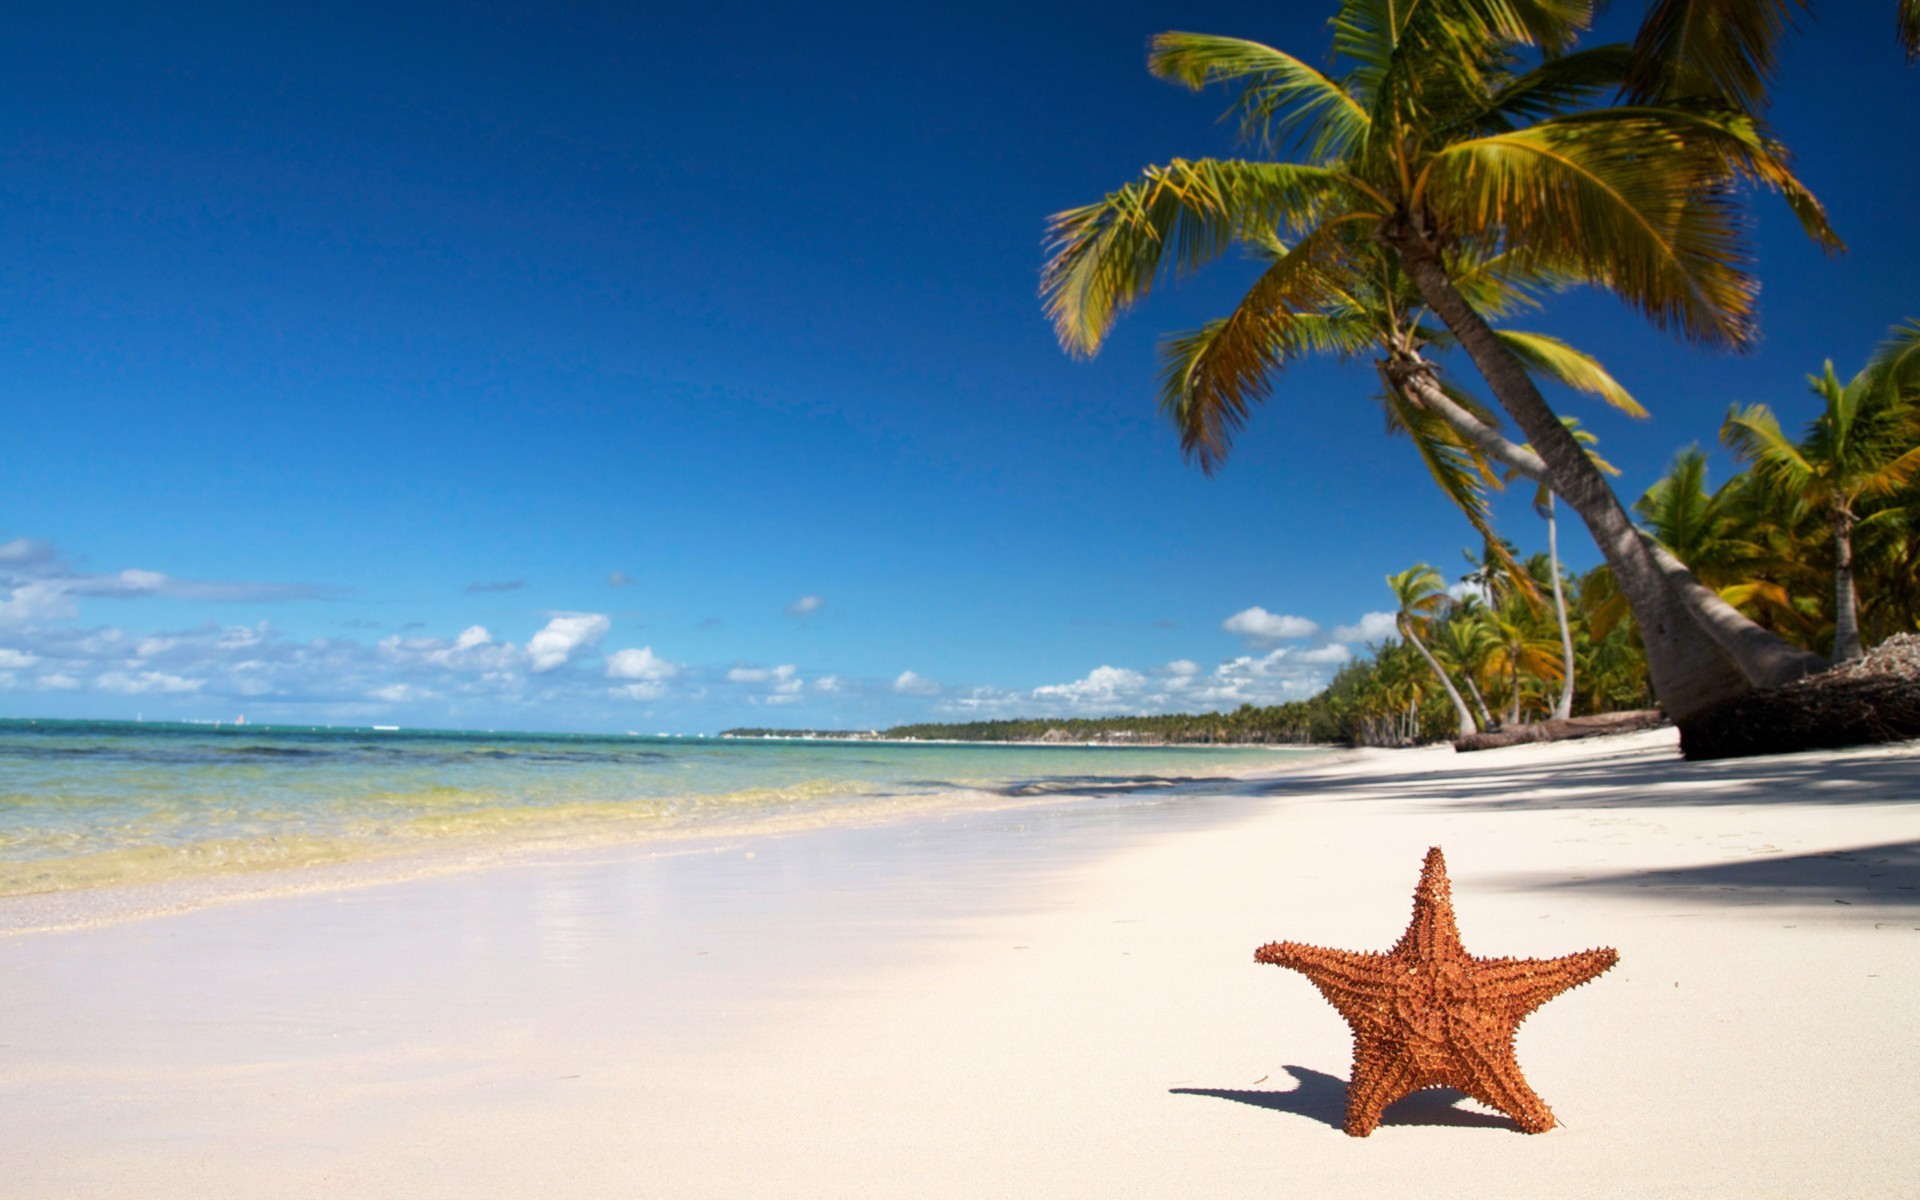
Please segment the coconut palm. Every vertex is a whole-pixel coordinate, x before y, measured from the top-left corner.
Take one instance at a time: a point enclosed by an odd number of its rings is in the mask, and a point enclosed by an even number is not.
[[[1494,635],[1485,617],[1485,608],[1476,598],[1469,596],[1457,602],[1444,619],[1433,626],[1432,637],[1434,655],[1458,673],[1472,702],[1481,728],[1492,729],[1496,724],[1477,682],[1493,649]]]
[[[1386,580],[1397,601],[1396,624],[1401,634],[1417,651],[1437,677],[1455,709],[1460,736],[1468,736],[1478,732],[1474,716],[1442,665],[1419,635],[1420,628],[1434,617],[1444,612],[1451,602],[1440,575],[1428,564],[1420,563],[1405,571],[1387,576]]]
[[[1575,652],[1557,547],[1557,526],[1554,494],[1551,487],[1541,483],[1537,488],[1533,503],[1536,510],[1546,523],[1548,536],[1547,573],[1550,579],[1559,634],[1563,650],[1562,687],[1551,714],[1554,719],[1565,719],[1571,716],[1575,687]],[[1562,417],[1562,423],[1580,445],[1587,448],[1587,454],[1597,468],[1608,475],[1619,476],[1619,469],[1590,449],[1598,440],[1591,432],[1579,428],[1577,419]]]
[[[1916,436],[1915,406],[1904,385],[1910,376],[1920,375],[1920,324],[1897,334],[1867,367],[1843,385],[1828,360],[1821,375],[1808,377],[1811,389],[1824,406],[1797,444],[1784,433],[1775,414],[1764,403],[1731,410],[1722,429],[1723,441],[1760,476],[1824,517],[1831,530],[1834,564],[1834,658],[1843,663],[1863,656],[1853,572],[1853,539],[1864,501],[1891,496],[1920,472],[1920,436]]]
[[[1518,724],[1521,718],[1524,675],[1555,683],[1561,676],[1560,646],[1557,639],[1549,639],[1539,627],[1537,608],[1516,595],[1509,602],[1489,612],[1489,622],[1496,640],[1487,665],[1492,673],[1505,676],[1509,706],[1508,725]]]
[[[1804,534],[1810,522],[1781,501],[1779,493],[1749,474],[1738,474],[1716,490],[1708,491],[1707,458],[1695,445],[1677,455],[1667,474],[1653,484],[1633,506],[1645,529],[1710,587],[1760,624],[1802,645],[1812,645],[1818,626],[1817,614],[1808,612],[1802,597],[1824,572],[1807,551]]]
[[[1329,317],[1365,282],[1396,271],[1467,355],[1535,450],[1522,448],[1448,395],[1417,348],[1388,346],[1378,365],[1388,381],[1489,458],[1551,485],[1581,516],[1634,604],[1661,700],[1680,719],[1747,688],[1805,673],[1812,660],[1746,620],[1640,536],[1612,491],[1542,398],[1525,360],[1490,326],[1482,279],[1555,286],[1579,281],[1607,287],[1661,325],[1708,344],[1743,346],[1751,340],[1753,282],[1743,269],[1741,221],[1729,191],[1745,180],[1780,190],[1813,236],[1837,246],[1817,203],[1786,169],[1780,149],[1751,118],[1734,111],[1678,106],[1593,107],[1595,100],[1624,81],[1631,57],[1623,46],[1568,52],[1591,15],[1587,0],[1346,0],[1333,21],[1336,76],[1276,49],[1237,39],[1174,32],[1155,38],[1150,69],[1191,87],[1233,83],[1245,130],[1266,149],[1297,148],[1304,161],[1174,160],[1088,206],[1056,214],[1042,295],[1068,350],[1094,353],[1122,309],[1146,295],[1166,270],[1192,270],[1240,243],[1282,247],[1231,315],[1173,343],[1178,386],[1189,401],[1237,417],[1266,395],[1274,372],[1292,357],[1328,346]],[[1522,70],[1519,53],[1543,51],[1540,65]]]

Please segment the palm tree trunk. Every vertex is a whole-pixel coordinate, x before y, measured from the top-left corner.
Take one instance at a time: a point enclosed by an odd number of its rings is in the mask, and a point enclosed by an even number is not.
[[[1456,710],[1460,737],[1468,736],[1478,732],[1473,716],[1446,672],[1436,658],[1413,632],[1411,625],[1403,612],[1398,620],[1400,631],[1424,659],[1437,676]]]
[[[1863,657],[1864,652],[1859,629],[1854,581],[1851,567],[1852,557],[1851,530],[1854,522],[1851,513],[1844,504],[1838,504],[1835,510],[1833,521],[1835,556],[1835,632],[1833,654],[1835,663],[1850,662]]]
[[[1471,667],[1464,667],[1463,678],[1467,685],[1470,696],[1473,700],[1483,727],[1489,729],[1495,728],[1495,723],[1486,702],[1473,678]]]
[[[1750,620],[1711,589],[1700,583],[1690,570],[1662,546],[1636,527],[1635,531],[1680,604],[1735,663],[1754,687],[1776,687],[1827,667],[1827,662],[1814,653],[1793,645]],[[1530,449],[1512,442],[1449,398],[1435,381],[1432,365],[1411,354],[1388,365],[1390,377],[1411,391],[1421,407],[1438,417],[1492,459],[1537,484],[1553,488],[1553,479],[1545,461]],[[1508,353],[1496,340],[1498,353]]]
[[[1564,720],[1570,718],[1575,686],[1575,656],[1557,551],[1557,527],[1554,496],[1550,488],[1546,494],[1546,515],[1553,594],[1563,653],[1563,682],[1552,715],[1556,719]]]
[[[1696,618],[1667,579],[1604,478],[1538,392],[1526,370],[1452,284],[1436,248],[1409,222],[1403,221],[1382,232],[1423,297],[1467,351],[1503,408],[1523,431],[1551,473],[1550,486],[1580,514],[1633,609],[1647,655],[1649,672],[1657,697],[1671,718],[1679,723],[1752,689],[1747,674]]]

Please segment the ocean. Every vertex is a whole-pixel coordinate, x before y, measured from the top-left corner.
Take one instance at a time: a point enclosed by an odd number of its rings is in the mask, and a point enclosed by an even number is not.
[[[742,833],[879,820],[945,807],[1189,788],[1208,780],[1279,768],[1324,751],[1295,748],[1059,746],[692,738],[0,719],[0,897],[370,859],[497,842],[629,840]]]

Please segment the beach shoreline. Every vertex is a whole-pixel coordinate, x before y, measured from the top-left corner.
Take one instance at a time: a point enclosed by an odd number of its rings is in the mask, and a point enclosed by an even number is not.
[[[0,941],[0,1174],[20,1196],[528,1195],[1271,1195],[1276,1184],[1345,1197],[1470,1190],[1492,1196],[1897,1196],[1920,1168],[1911,1077],[1920,1064],[1920,744],[1689,765],[1665,730],[1456,756],[1449,748],[1363,752],[1211,792],[1088,805],[1063,801],[739,839],[684,854],[605,846],[344,891],[277,897]],[[1345,1027],[1302,978],[1252,964],[1254,947],[1277,938],[1382,950],[1400,934],[1423,851],[1445,846],[1464,940],[1474,954],[1550,956],[1604,944],[1621,950],[1618,969],[1548,1005],[1521,1029],[1519,1061],[1563,1125],[1539,1138],[1444,1092],[1411,1097],[1364,1143],[1337,1131],[1349,1050]]]
[[[196,876],[0,895],[0,937],[57,932],[186,912],[211,905],[253,902],[282,896],[314,895],[583,856],[628,853],[662,855],[711,853],[759,839],[833,828],[858,829],[1091,802],[1099,798],[1150,793],[1172,801],[1283,776],[1307,766],[1345,761],[1354,752],[1331,747],[1310,759],[1214,770],[1206,776],[1048,780],[996,788],[957,787],[917,797],[911,808],[851,795],[829,807],[744,813],[728,821],[566,824],[514,834],[446,839],[434,844],[372,848],[346,860],[260,867]]]

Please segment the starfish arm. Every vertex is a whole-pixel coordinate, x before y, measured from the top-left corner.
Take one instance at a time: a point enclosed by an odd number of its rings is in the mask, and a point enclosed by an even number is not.
[[[1271,943],[1256,950],[1255,961],[1294,970],[1306,976],[1349,1024],[1378,1024],[1390,1009],[1394,992],[1387,955],[1336,950],[1292,942]]]
[[[1549,1000],[1565,991],[1589,981],[1617,964],[1618,952],[1610,948],[1588,950],[1554,959],[1474,959],[1471,969],[1472,987],[1488,1010],[1511,1016],[1515,1024]]]
[[[1392,1052],[1362,1040],[1356,1048],[1343,1129],[1349,1136],[1366,1137],[1377,1127],[1386,1107],[1418,1088],[1419,1066],[1409,1054]]]
[[[1553,1128],[1555,1121],[1551,1110],[1526,1082],[1510,1047],[1460,1047],[1457,1052],[1463,1075],[1452,1084],[1476,1100],[1506,1114],[1526,1133],[1541,1133]]]

